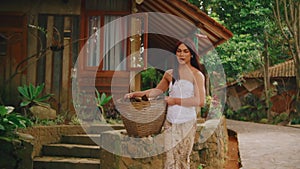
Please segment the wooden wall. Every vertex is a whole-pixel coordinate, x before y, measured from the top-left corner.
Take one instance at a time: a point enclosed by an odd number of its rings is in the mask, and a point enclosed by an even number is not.
[[[38,25],[42,28],[47,28],[47,36],[40,30],[38,36],[41,40],[41,45],[38,44],[38,48],[41,49],[41,46],[49,48],[41,58],[37,62],[36,69],[31,71],[36,74],[36,84],[45,83],[45,92],[54,94],[53,99],[51,100],[53,108],[63,113],[74,109],[72,102],[73,101],[71,87],[72,89],[72,79],[71,74],[80,52],[80,44],[84,44],[86,42],[87,38],[80,39],[80,35],[83,31],[79,29],[80,25],[79,16],[65,15],[51,15],[41,14],[38,18]],[[129,91],[129,71],[104,71],[98,70],[95,79],[95,84],[93,84],[100,93],[104,92],[108,95],[112,95],[111,91],[113,86],[114,94],[113,92],[115,98],[119,98]],[[84,86],[86,82],[87,84],[87,93],[94,92],[89,90],[93,89],[90,83],[87,83],[90,79],[90,72],[94,73],[88,69],[79,70],[77,66],[76,74],[80,75],[79,82]],[[51,46],[56,43],[56,46],[59,41],[58,46],[62,45],[64,46],[63,50],[59,50],[55,51],[51,50]],[[112,78],[117,79],[117,83],[112,84]],[[87,63],[83,61],[78,64],[81,64]],[[79,65],[79,66],[85,67],[85,65]],[[59,32],[60,38],[58,35]]]
[[[0,36],[0,84],[1,94],[5,99],[5,104],[18,106],[20,100],[18,96],[17,87],[22,85],[31,83],[35,85],[45,83],[45,93],[51,93],[55,96],[50,100],[52,107],[56,109],[60,114],[70,110],[73,110],[71,90],[71,82],[72,80],[71,73],[80,51],[80,44],[84,44],[86,40],[84,36],[80,36],[84,33],[84,20],[79,16],[84,16],[81,9],[81,0],[64,1],[58,0],[46,0],[37,2],[33,0],[12,0],[1,3],[0,8]],[[119,80],[120,84],[117,84],[115,88],[118,92],[118,97],[123,96],[128,91],[129,79],[129,72],[125,71],[116,73],[112,71],[98,71],[95,86],[101,92],[106,92],[108,95],[111,94],[111,81],[113,76]],[[13,82],[7,83],[7,79],[12,75],[18,64],[24,61],[22,73],[15,76]],[[64,50],[51,51],[50,46],[60,41],[59,45],[64,45]],[[8,43],[6,37],[11,37],[13,34],[16,39]],[[11,18],[11,15],[19,16]],[[5,34],[5,38],[1,36]],[[8,13],[7,15],[2,13]]]
[[[47,33],[39,31],[37,39],[39,41],[40,39],[40,45],[38,42],[38,51],[43,51],[46,47],[46,51],[42,54],[37,62],[36,67],[36,83],[38,84],[45,83],[45,92],[54,94],[54,95],[51,101],[53,107],[57,110],[62,111],[66,111],[72,108],[71,85],[71,71],[76,61],[79,51],[79,16],[65,15],[51,15],[41,14],[38,18],[38,26],[46,29]],[[32,72],[28,72],[29,74]]]
[[[272,105],[271,110],[273,112],[279,113],[288,112],[288,113],[295,108],[294,101],[293,99],[296,93],[296,84],[295,79],[296,78],[293,77],[289,78],[271,78],[271,100]],[[242,86],[235,84],[237,85],[229,86],[227,89],[227,103],[230,108],[235,111],[236,111],[242,107],[243,106],[247,106],[243,102],[246,96],[250,93],[256,96],[261,99],[262,102],[264,102],[264,90],[263,81],[260,79],[246,79],[246,82],[241,85]],[[275,87],[273,84],[275,81],[277,84]]]

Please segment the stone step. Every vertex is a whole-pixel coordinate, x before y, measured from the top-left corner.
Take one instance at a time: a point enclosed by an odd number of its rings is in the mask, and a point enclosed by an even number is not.
[[[64,157],[51,157],[45,156],[43,157],[38,157],[34,158],[34,165],[33,169],[100,169],[100,161],[98,157],[98,159],[88,158],[84,158]]]
[[[63,135],[61,138],[61,143],[75,144],[90,145],[99,145],[100,139],[100,134],[76,134],[74,135]]]
[[[100,146],[95,145],[88,145],[70,144],[64,144],[58,143],[60,144],[54,144],[44,145],[42,149],[42,154],[45,156],[65,156],[74,157],[93,158],[98,158],[99,160],[100,154]]]
[[[91,125],[87,127],[88,126],[83,126],[85,130],[86,133],[91,134],[99,134],[106,131],[114,130],[118,130],[123,129],[125,128],[123,124],[108,125],[106,124],[100,124],[98,125]]]

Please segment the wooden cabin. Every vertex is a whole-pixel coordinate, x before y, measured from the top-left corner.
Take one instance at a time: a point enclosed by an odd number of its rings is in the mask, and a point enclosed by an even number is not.
[[[45,93],[55,94],[51,100],[53,106],[60,112],[72,110],[72,78],[80,76],[80,83],[90,85],[88,77],[96,71],[94,85],[100,91],[111,95],[112,77],[117,78],[118,82],[113,84],[121,95],[130,90],[138,90],[140,86],[140,78],[134,73],[145,69],[150,65],[157,64],[164,68],[169,62],[167,56],[157,56],[146,49],[160,49],[164,51],[171,51],[177,38],[190,37],[196,30],[189,28],[195,28],[208,38],[202,41],[198,41],[199,53],[204,53],[223,43],[233,36],[231,32],[211,18],[195,6],[184,0],[174,0],[170,1],[164,0],[45,0],[41,1],[27,0],[11,0],[1,2],[0,9],[0,74],[1,104],[12,105],[18,105],[20,101],[18,97],[17,87],[24,84],[38,84],[45,83]],[[95,36],[96,31],[112,21],[131,14],[142,14],[132,18],[127,26],[122,25],[112,28],[104,28]],[[172,20],[161,17],[148,17],[152,14],[144,15],[146,13],[162,13],[181,18],[182,22],[172,22]],[[113,32],[116,37],[129,32],[131,36],[125,38],[119,42],[114,42],[111,37],[107,41],[107,35]],[[92,54],[83,53],[83,58],[80,53],[85,47],[92,35],[94,42],[89,48]],[[154,29],[164,32],[177,32],[178,34],[171,36],[153,32],[148,33]],[[110,43],[118,43],[104,55],[103,52]],[[134,55],[142,46],[145,52],[139,53],[138,57]],[[121,64],[122,60],[127,60],[120,68],[115,66]]]
[[[295,108],[294,101],[296,93],[296,84],[295,67],[293,59],[270,67],[269,66],[269,70],[271,89],[271,100],[270,100],[272,104],[271,111],[279,114],[284,112],[289,113]],[[243,81],[241,84],[235,83],[232,84],[227,87],[227,103],[229,107],[236,111],[237,110],[246,105],[244,105],[243,101],[248,94],[252,94],[263,101],[264,99],[264,74],[263,70],[258,70],[245,74],[243,77]]]

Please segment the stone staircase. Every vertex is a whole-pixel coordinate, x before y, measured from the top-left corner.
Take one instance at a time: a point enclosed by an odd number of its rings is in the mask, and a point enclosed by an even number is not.
[[[96,143],[92,140],[100,140],[100,134],[78,134],[76,135],[65,135],[61,137],[60,143],[44,145],[42,149],[42,156],[34,158],[33,167],[35,169],[55,169],[53,168],[62,169],[100,169],[100,145]]]

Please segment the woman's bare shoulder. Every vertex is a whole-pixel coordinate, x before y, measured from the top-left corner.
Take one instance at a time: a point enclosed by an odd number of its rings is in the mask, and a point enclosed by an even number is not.
[[[166,74],[172,75],[173,73],[173,69],[169,69],[165,71],[165,75]]]
[[[193,75],[197,78],[205,79],[204,78],[204,74],[199,70],[195,68],[194,68],[192,72],[193,72]]]
[[[171,78],[172,80],[173,70],[174,69],[168,69],[170,70],[166,70],[164,74],[164,78],[166,78],[169,82]]]

